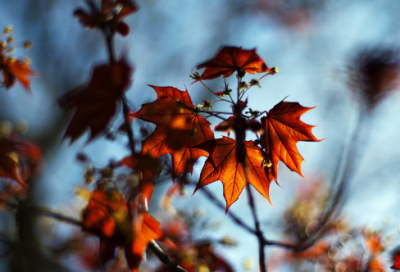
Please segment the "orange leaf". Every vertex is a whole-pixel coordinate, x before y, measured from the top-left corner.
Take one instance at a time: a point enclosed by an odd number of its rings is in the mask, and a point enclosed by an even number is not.
[[[130,79],[132,72],[132,67],[128,65],[123,58],[118,62],[97,66],[95,67],[89,84],[84,88],[78,88],[68,93],[61,98],[60,103],[61,107],[74,108],[74,112],[63,138],[71,137],[71,143],[77,139],[89,128],[91,133],[89,141],[93,139],[105,130],[111,121],[117,110],[121,96],[130,84]]]
[[[143,141],[142,154],[148,154],[156,158],[166,154],[171,154],[173,163],[173,173],[174,177],[186,172],[192,173],[194,163],[199,157],[208,155],[205,151],[192,147],[215,137],[210,127],[210,123],[204,118],[195,112],[194,106],[190,97],[187,91],[181,91],[173,87],[164,87],[150,86],[157,92],[157,100],[151,103],[144,104],[140,110],[136,113],[131,114],[130,116],[151,122],[157,125],[156,129],[151,136]]]
[[[128,204],[120,193],[116,190],[106,190],[105,185],[100,184],[98,189],[92,192],[87,206],[82,213],[82,230],[96,234],[100,239],[100,254],[103,265],[115,258],[115,251],[117,247],[124,248],[127,261],[132,271],[136,271],[141,262],[142,256],[149,242],[154,239],[160,239],[163,235],[160,223],[150,215],[146,213],[141,214],[138,210],[133,211],[137,206],[133,204]],[[153,188],[152,184],[148,183],[142,186],[141,191],[144,197],[150,198]]]
[[[265,148],[268,158],[272,164],[272,172],[273,176],[277,177],[277,167],[280,160],[284,162],[292,171],[295,171],[303,177],[304,177],[301,172],[301,164],[304,159],[302,158],[297,149],[296,144],[299,141],[321,141],[314,136],[311,131],[314,126],[303,123],[300,119],[301,115],[315,107],[302,107],[298,102],[289,102],[281,101],[268,112],[267,116],[261,119],[263,127],[265,131],[261,137],[261,145]]]
[[[24,143],[5,138],[0,138],[0,177],[7,178],[11,178],[19,183],[23,186],[27,186],[20,174],[20,170],[26,160],[29,164],[36,164],[39,159],[40,159],[41,155],[40,149],[36,146],[30,143]]]
[[[199,79],[194,82],[201,80],[207,79],[213,79],[222,76],[225,78],[231,76],[235,72],[241,70],[248,73],[253,74],[266,72],[270,72],[270,70],[265,63],[256,53],[256,49],[249,50],[245,50],[240,47],[235,47],[225,46],[220,50],[214,58],[197,66],[196,69],[206,68],[204,72]]]
[[[4,84],[7,90],[15,84],[15,80],[18,80],[21,85],[26,89],[24,90],[30,91],[30,81],[29,76],[37,76],[37,74],[30,68],[29,64],[23,61],[9,58],[3,58],[3,61],[0,62],[0,70],[3,70],[3,78]]]
[[[125,249],[128,262],[132,272],[136,272],[139,266],[142,259],[143,254],[148,244],[153,240],[159,239],[163,237],[163,233],[161,229],[161,224],[155,219],[150,215],[145,213],[135,220],[133,228],[134,228],[134,238],[129,252],[127,248]]]
[[[200,180],[196,188],[195,192],[202,187],[219,180],[223,183],[224,189],[224,196],[227,204],[226,213],[230,206],[237,200],[247,182],[250,183],[270,202],[269,193],[269,186],[271,181],[276,178],[269,172],[264,172],[264,160],[260,148],[253,146],[253,141],[245,141],[244,144],[246,151],[246,156],[244,161],[244,165],[239,163],[237,159],[237,143],[234,139],[223,137],[222,139],[210,140],[195,147],[208,151],[209,155],[200,176]]]

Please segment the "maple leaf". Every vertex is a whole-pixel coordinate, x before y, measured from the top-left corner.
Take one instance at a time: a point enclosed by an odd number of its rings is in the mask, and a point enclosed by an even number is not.
[[[109,64],[105,64],[94,67],[93,73],[89,83],[85,88],[80,87],[71,91],[62,97],[59,102],[62,107],[70,108],[74,108],[73,116],[63,137],[71,137],[71,143],[80,137],[86,129],[90,128],[90,137],[89,141],[93,139],[106,129],[116,112],[120,102],[121,96],[130,84],[130,80],[133,68],[127,64],[125,60],[121,59],[120,61]]]
[[[82,230],[96,234],[100,239],[100,252],[101,260],[104,266],[109,261],[115,259],[115,251],[117,247],[124,248],[126,258],[130,268],[133,272],[137,271],[148,243],[154,239],[159,239],[163,237],[160,223],[150,215],[146,213],[139,213],[139,211],[132,213],[132,210],[139,207],[127,203],[123,196],[116,190],[106,190],[105,184],[99,184],[97,189],[89,194],[89,202],[82,214]],[[138,197],[150,198],[149,186],[143,186]],[[87,195],[84,191],[82,195]]]
[[[301,164],[304,159],[302,158],[297,149],[296,144],[299,141],[321,141],[314,136],[311,131],[314,126],[303,123],[300,119],[301,115],[315,107],[302,107],[298,102],[289,102],[281,101],[268,112],[266,117],[261,118],[262,126],[265,130],[261,137],[261,144],[267,154],[269,162],[272,164],[271,168],[273,176],[277,177],[277,166],[279,161],[283,161],[291,170],[296,172],[303,177],[304,177],[301,172]]]
[[[400,249],[399,247],[397,248],[393,251],[391,255],[392,255],[392,259],[393,265],[390,267],[391,269],[400,270]]]
[[[138,154],[134,154],[134,156],[128,156],[122,159],[118,164],[118,166],[125,166],[131,168],[136,171],[140,171],[141,172],[144,179],[149,179],[154,176],[160,173],[161,169],[161,166],[160,161],[151,156],[147,155]]]
[[[173,176],[175,177],[185,172],[192,173],[194,163],[199,157],[208,155],[205,151],[192,147],[208,140],[214,139],[214,135],[210,127],[210,123],[196,112],[193,104],[187,90],[181,91],[173,87],[160,87],[148,85],[156,91],[157,95],[157,99],[151,103],[144,104],[139,111],[130,115],[130,116],[151,122],[157,125],[156,129],[148,138],[143,141],[142,154],[148,154],[156,158],[166,154],[171,154],[173,163]]]
[[[195,82],[206,79],[213,79],[222,76],[225,78],[231,76],[235,72],[241,70],[248,73],[253,74],[267,72],[272,72],[272,70],[268,68],[264,61],[257,55],[255,49],[249,50],[245,50],[240,47],[225,46],[220,50],[214,58],[197,66],[196,69],[206,68],[202,75]]]
[[[16,181],[23,186],[26,187],[27,185],[24,180],[20,173],[25,163],[32,164],[36,164],[39,159],[40,159],[41,155],[40,149],[36,146],[30,143],[24,143],[13,140],[6,138],[0,138],[0,177],[6,178],[10,178]]]
[[[245,141],[244,144],[246,151],[246,156],[243,164],[239,163],[237,157],[237,141],[227,137],[220,139],[211,140],[195,146],[208,152],[209,156],[200,175],[200,180],[194,192],[202,187],[221,179],[224,189],[224,196],[227,204],[226,213],[229,208],[238,198],[246,184],[249,183],[255,187],[270,203],[269,192],[269,187],[270,183],[275,177],[269,172],[264,172],[264,158],[259,147],[253,145],[253,141]]]
[[[37,73],[33,71],[28,63],[20,60],[16,60],[12,58],[3,59],[5,58],[0,58],[0,68],[3,72],[3,82],[7,90],[11,88],[15,84],[16,80],[26,89],[24,90],[30,91],[30,81],[29,76],[37,76]]]
[[[137,4],[132,0],[102,0],[100,9],[92,9],[92,13],[89,13],[84,10],[79,8],[74,11],[74,15],[77,16],[82,25],[86,27],[94,29],[101,28],[105,26],[110,26],[111,30],[116,31],[123,36],[126,36],[130,30],[128,25],[123,21],[128,14],[135,13],[138,9]]]
[[[357,99],[361,99],[362,102],[366,103],[367,108],[370,110],[380,102],[385,97],[391,92],[397,89],[399,83],[400,61],[397,55],[397,51],[390,48],[372,47],[370,48],[365,48],[358,53],[353,60],[353,65],[350,66],[349,71],[349,83],[351,91],[355,94]]]
[[[135,220],[134,225],[134,242],[131,247],[129,251],[125,251],[130,253],[127,256],[127,260],[129,265],[133,272],[138,271],[138,268],[142,259],[143,254],[148,244],[153,240],[157,240],[163,237],[163,233],[161,229],[161,224],[150,215],[145,213]]]

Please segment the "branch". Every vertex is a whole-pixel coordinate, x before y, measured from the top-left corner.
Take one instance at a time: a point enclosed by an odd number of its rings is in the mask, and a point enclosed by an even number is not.
[[[249,200],[249,205],[251,209],[255,225],[256,231],[255,235],[256,235],[258,240],[259,246],[259,259],[260,271],[263,272],[267,272],[266,262],[265,253],[265,247],[264,249],[265,243],[264,244],[265,239],[263,233],[260,228],[260,224],[256,213],[256,209],[254,200],[249,183],[246,183],[246,188]]]
[[[187,272],[186,270],[179,266],[176,262],[169,258],[169,256],[165,253],[163,251],[157,244],[153,239],[148,245],[148,247],[159,259],[165,265],[172,271],[179,272]]]
[[[129,106],[126,99],[125,95],[124,94],[121,98],[123,107],[124,123],[124,127],[126,131],[129,141],[129,145],[131,153],[132,159],[134,162],[135,160],[134,154],[135,155],[136,154],[135,147],[134,137],[133,130],[129,121],[128,117],[130,110]]]

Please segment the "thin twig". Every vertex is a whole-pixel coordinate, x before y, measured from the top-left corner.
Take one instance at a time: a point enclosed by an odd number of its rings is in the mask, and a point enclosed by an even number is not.
[[[30,206],[26,208],[23,208],[23,210],[35,212],[37,214],[43,215],[46,216],[74,225],[78,226],[82,226],[82,222],[73,218],[57,213],[45,208],[34,206]],[[12,203],[10,203],[5,200],[0,199],[0,202],[7,206],[8,207],[14,209],[21,209],[18,204]]]
[[[165,253],[162,250],[153,239],[148,245],[148,247],[159,259],[165,265],[172,271],[179,272],[187,272],[186,270],[179,266],[176,262],[169,258],[169,256]]]
[[[228,100],[222,98],[217,95],[207,86],[205,84],[202,80],[198,81],[201,82],[202,85],[210,92],[214,95],[218,97],[221,101],[224,101],[229,103],[233,103],[233,100],[232,102]]]
[[[250,206],[254,221],[256,230],[256,235],[258,240],[259,248],[259,259],[260,271],[263,272],[267,272],[266,262],[265,253],[265,239],[262,231],[261,230],[260,225],[256,211],[255,203],[254,200],[249,183],[247,183],[246,186],[249,202],[249,206]]]

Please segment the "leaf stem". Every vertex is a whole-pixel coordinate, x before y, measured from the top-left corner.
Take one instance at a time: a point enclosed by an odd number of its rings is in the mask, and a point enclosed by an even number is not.
[[[135,148],[134,135],[133,130],[129,121],[129,117],[128,117],[130,110],[125,94],[121,96],[121,99],[123,107],[124,127],[126,131],[128,137],[130,150],[131,151],[131,155],[133,162],[135,159],[135,155],[136,153]]]
[[[226,102],[234,104],[233,103],[233,101],[230,101],[222,98],[217,95],[207,86],[205,84],[202,80],[198,81],[201,82],[202,85],[210,92],[214,95],[218,97],[221,101],[225,101]]]

